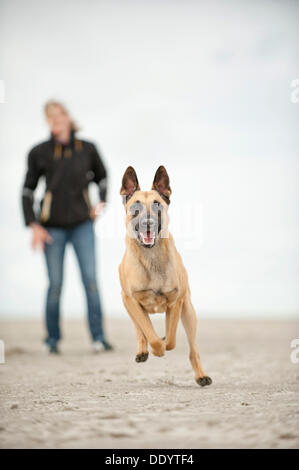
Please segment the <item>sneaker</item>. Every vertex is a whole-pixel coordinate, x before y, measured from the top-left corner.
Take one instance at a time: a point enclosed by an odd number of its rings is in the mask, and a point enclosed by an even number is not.
[[[45,344],[45,349],[46,353],[51,354],[58,354],[56,355],[60,354],[60,352],[57,346],[58,345],[53,345]]]
[[[53,346],[49,346],[49,353],[52,354],[60,354],[60,352],[57,346],[58,345],[51,345]]]
[[[105,350],[108,351],[114,350],[114,347],[108,342],[104,340],[103,343]]]
[[[95,353],[99,353],[104,351],[105,349],[104,345],[101,341],[97,340],[98,341],[94,341],[92,345],[93,351]]]
[[[105,340],[103,341],[98,340],[94,341],[92,346],[95,353],[99,353],[105,351],[110,351],[114,349],[112,345],[106,341]]]

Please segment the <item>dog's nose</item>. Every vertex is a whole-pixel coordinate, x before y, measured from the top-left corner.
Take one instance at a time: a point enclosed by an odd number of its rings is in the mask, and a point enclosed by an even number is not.
[[[141,227],[144,229],[148,229],[152,228],[155,224],[155,221],[151,218],[144,218],[141,222]]]

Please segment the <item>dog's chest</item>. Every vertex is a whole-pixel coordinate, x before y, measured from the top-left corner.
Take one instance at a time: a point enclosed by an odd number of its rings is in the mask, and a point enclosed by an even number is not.
[[[163,292],[168,291],[174,288],[176,283],[175,280],[175,272],[172,265],[171,260],[162,260],[157,257],[147,258],[146,262],[141,264],[140,269],[140,284],[139,282],[140,289],[151,289],[156,292]]]

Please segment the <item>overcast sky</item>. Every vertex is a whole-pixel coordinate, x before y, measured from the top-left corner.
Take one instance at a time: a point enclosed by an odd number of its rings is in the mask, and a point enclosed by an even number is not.
[[[161,163],[168,169],[173,193],[170,208],[171,228],[189,274],[193,302],[201,316],[299,316],[299,257],[298,132],[299,105],[291,102],[291,81],[299,77],[298,56],[298,32],[299,2],[282,0],[246,1],[170,1],[165,0],[75,1],[0,0],[0,80],[5,80],[5,103],[0,104],[0,225],[0,315],[20,315],[35,316],[42,315],[47,282],[43,254],[30,251],[30,231],[24,228],[20,204],[20,198],[28,150],[49,135],[41,112],[43,103],[51,97],[65,101],[81,128],[81,136],[97,143],[109,172],[109,204],[97,226],[99,280],[106,315],[124,315],[117,269],[124,251],[124,214],[119,193],[122,174],[128,165],[135,166],[142,189],[150,189],[154,173]],[[63,304],[63,316],[85,315],[85,301],[74,256],[70,248],[66,258]],[[189,209],[181,210],[187,200]]]

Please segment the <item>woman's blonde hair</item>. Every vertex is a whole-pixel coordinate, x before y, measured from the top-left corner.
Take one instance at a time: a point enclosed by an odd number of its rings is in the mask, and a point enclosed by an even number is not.
[[[49,100],[45,103],[44,107],[44,111],[47,118],[49,112],[49,108],[53,106],[59,106],[66,115],[70,118],[71,126],[71,130],[75,132],[76,132],[80,129],[79,128],[77,124],[72,118],[68,110],[64,104],[62,102],[54,100]]]

